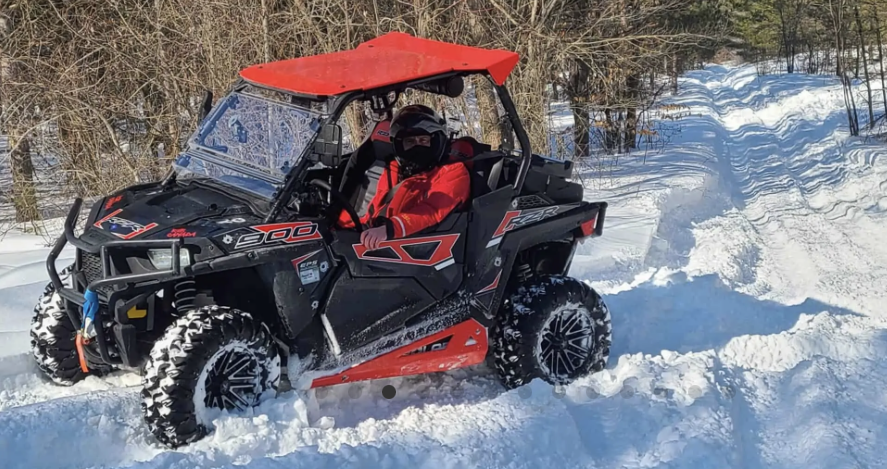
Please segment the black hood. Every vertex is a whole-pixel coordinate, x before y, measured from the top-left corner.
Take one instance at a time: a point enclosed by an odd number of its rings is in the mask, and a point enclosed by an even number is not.
[[[261,211],[267,208],[268,201],[248,199],[223,186],[193,183],[179,184],[162,191],[158,184],[131,188],[107,197],[94,206],[86,232],[105,239],[155,239],[205,237],[216,231],[258,222],[261,218]]]

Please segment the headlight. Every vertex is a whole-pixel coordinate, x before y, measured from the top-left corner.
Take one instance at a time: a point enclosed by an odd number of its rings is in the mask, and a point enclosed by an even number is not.
[[[172,268],[172,249],[150,249],[148,252],[148,258],[155,268],[159,270],[168,270]],[[182,267],[190,265],[190,254],[187,248],[181,248],[179,252],[180,264]]]

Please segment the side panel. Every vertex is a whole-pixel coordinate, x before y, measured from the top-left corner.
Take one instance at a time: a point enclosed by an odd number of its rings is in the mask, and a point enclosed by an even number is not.
[[[327,291],[336,271],[336,265],[323,241],[312,241],[301,244],[273,246],[230,255],[219,259],[214,265],[194,272],[198,275],[198,281],[212,286],[219,302],[244,309],[260,317],[277,316],[283,329],[281,335],[292,343],[312,320]],[[248,275],[254,270],[259,275],[254,279]]]
[[[469,249],[476,249],[476,254],[473,274],[468,283],[468,290],[474,292],[473,306],[490,320],[494,315],[508,279],[513,258],[516,253],[513,249],[503,248],[502,243],[508,233],[531,226],[575,209],[580,204],[551,205],[528,208],[522,208],[522,200],[527,197],[511,199],[510,186],[476,199],[474,205],[474,222],[470,229]]]
[[[495,250],[487,249],[487,244],[497,229],[503,216],[510,207],[513,191],[510,185],[479,197],[472,202],[472,221],[469,227],[466,257],[470,259],[475,259],[473,265],[469,266],[469,271],[473,276],[468,288],[481,288],[482,280],[477,280],[476,275],[481,274],[489,270],[495,256]]]
[[[317,242],[304,245],[290,254],[286,260],[273,264],[277,269],[274,273],[272,282],[274,298],[281,320],[288,329],[290,339],[293,339],[308,326],[317,310],[327,286],[333,279],[333,263],[323,243]]]
[[[522,212],[518,218],[513,218],[506,227],[501,244],[503,249],[518,250],[533,246],[540,243],[559,238],[581,228],[582,223],[589,222],[600,225],[598,217],[604,205],[595,203],[578,204],[560,205],[542,209],[534,209],[534,212],[541,210],[558,209],[544,218],[545,222],[537,223],[538,219],[530,223],[515,223],[515,220],[519,220],[525,216],[536,217],[535,212],[527,215]],[[510,216],[512,212],[507,212],[506,219]],[[503,225],[506,225],[506,220],[502,220]]]
[[[465,288],[470,292],[477,292],[472,296],[471,303],[476,311],[480,313],[477,317],[485,317],[485,322],[493,317],[489,314],[491,304],[495,295],[495,289],[490,290],[490,285],[494,284],[498,285],[503,260],[497,245],[488,246],[489,242],[511,204],[513,191],[510,185],[473,200],[472,210],[472,222],[469,228],[469,240],[467,258],[474,259],[469,272],[470,277]]]
[[[446,218],[435,231],[417,234],[407,238],[383,242],[380,249],[369,251],[360,244],[360,235],[356,232],[343,230],[336,233],[336,238],[331,247],[335,255],[340,256],[347,265],[353,277],[359,278],[397,277],[414,279],[437,300],[442,299],[458,290],[462,284],[465,246],[465,234],[468,223],[468,214],[463,213]]]
[[[403,328],[353,350],[344,350],[341,355],[326,355],[317,366],[316,370],[329,370],[330,374],[345,367],[349,367],[357,363],[362,363],[380,356],[471,319],[470,307],[469,303],[472,295],[464,291],[460,291],[432,305],[410,319]]]
[[[583,222],[594,220],[602,206],[598,204],[577,203],[574,204],[555,205],[525,209],[518,209],[513,206],[498,219],[498,225],[486,244],[486,250],[480,259],[489,259],[492,255],[492,264],[480,265],[474,282],[471,285],[471,291],[475,292],[472,304],[488,318],[492,318],[497,311],[514,266],[515,258],[521,250],[539,243],[571,235]]]
[[[354,277],[345,270],[332,287],[325,309],[325,316],[342,351],[347,352],[380,338],[384,335],[405,325],[407,321],[417,313],[433,304],[436,300],[413,278],[382,278],[370,279]]]
[[[312,388],[372,379],[377,379],[451,370],[481,363],[485,359],[488,347],[487,332],[485,327],[475,320],[471,319],[380,356],[335,374],[315,379],[312,383]]]

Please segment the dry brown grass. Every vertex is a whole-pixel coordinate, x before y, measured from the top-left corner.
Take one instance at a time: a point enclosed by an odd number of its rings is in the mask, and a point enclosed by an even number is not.
[[[0,133],[17,135],[16,143],[35,139],[38,130],[51,131],[53,137],[31,147],[30,154],[53,155],[61,195],[97,196],[136,182],[159,178],[196,123],[197,102],[204,88],[223,95],[241,68],[254,63],[341,50],[389,31],[403,31],[414,35],[485,47],[502,48],[518,52],[523,57],[508,84],[535,149],[541,152],[549,148],[546,115],[552,83],[572,101],[576,113],[604,113],[615,126],[634,135],[636,111],[657,96],[659,91],[643,86],[649,73],[667,73],[668,58],[686,52],[698,38],[662,20],[693,3],[689,0],[219,0],[200,2],[178,0],[18,0],[0,5],[0,79]],[[478,82],[479,125],[486,141],[496,144],[500,134],[498,112],[490,88]],[[359,109],[346,116],[356,139],[368,118]],[[582,83],[566,83],[580,62],[588,72]]]

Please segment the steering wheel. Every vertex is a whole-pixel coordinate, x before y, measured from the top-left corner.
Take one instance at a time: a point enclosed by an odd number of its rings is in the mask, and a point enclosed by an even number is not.
[[[336,199],[342,206],[343,209],[347,212],[359,233],[363,231],[363,228],[359,216],[351,204],[338,190],[331,187],[330,184],[323,180],[319,179],[313,179],[307,184],[322,189],[328,192],[332,198]]]

